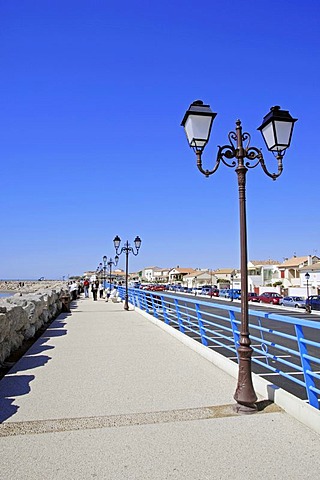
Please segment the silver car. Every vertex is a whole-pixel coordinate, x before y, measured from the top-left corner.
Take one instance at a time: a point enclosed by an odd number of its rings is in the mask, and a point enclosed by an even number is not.
[[[286,296],[288,297],[284,297],[282,301],[282,305],[288,307],[301,308],[305,308],[305,301],[302,297],[298,296]]]

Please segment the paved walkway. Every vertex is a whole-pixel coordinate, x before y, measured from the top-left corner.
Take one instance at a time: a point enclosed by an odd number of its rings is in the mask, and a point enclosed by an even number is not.
[[[181,479],[200,480],[211,479],[311,479],[319,477],[320,463],[320,436],[274,406],[270,406],[258,414],[246,416],[234,415],[232,409],[235,380],[139,314],[134,311],[124,311],[122,304],[108,303],[101,300],[80,299],[70,313],[61,315],[0,383],[0,452],[0,479],[61,480],[87,479],[134,480]]]

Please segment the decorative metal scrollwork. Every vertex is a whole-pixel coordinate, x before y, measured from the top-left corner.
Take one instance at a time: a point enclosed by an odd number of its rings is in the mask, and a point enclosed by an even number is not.
[[[212,170],[203,169],[202,164],[202,151],[196,151],[197,159],[197,166],[200,172],[202,173],[207,177],[216,172],[221,162],[228,167],[233,168],[238,167],[240,158],[249,160],[244,163],[246,168],[250,169],[254,168],[260,164],[265,174],[274,180],[281,175],[283,168],[282,161],[284,152],[277,152],[276,157],[278,161],[278,173],[271,173],[267,170],[261,150],[250,145],[251,139],[251,135],[247,132],[242,133],[241,126],[239,119],[236,123],[238,132],[232,131],[228,133],[229,145],[218,146],[218,150],[215,164]]]

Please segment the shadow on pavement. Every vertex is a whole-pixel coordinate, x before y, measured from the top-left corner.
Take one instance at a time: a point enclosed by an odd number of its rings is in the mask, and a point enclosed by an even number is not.
[[[19,406],[13,404],[18,396],[24,395],[30,392],[30,384],[32,380],[36,377],[32,375],[10,376],[8,375],[1,380],[0,385],[0,424],[15,414],[18,410]]]
[[[33,339],[29,339],[19,351],[13,353],[7,360],[8,367],[5,375],[0,381],[0,424],[16,413],[20,407],[13,403],[17,401],[17,397],[28,394],[31,390],[30,383],[35,379],[35,375],[19,375],[20,372],[37,368],[45,365],[52,359],[47,355],[42,354],[46,351],[56,348],[51,345],[46,345],[49,339],[67,335],[67,329],[62,329],[66,324],[63,320],[69,314],[63,314],[63,318],[60,317],[47,326],[46,330],[42,329],[42,335],[39,339],[40,334],[39,330]]]

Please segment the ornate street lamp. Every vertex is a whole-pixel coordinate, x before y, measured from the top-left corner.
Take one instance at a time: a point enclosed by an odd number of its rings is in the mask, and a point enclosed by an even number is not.
[[[109,283],[110,293],[111,291],[112,273],[112,265],[117,266],[119,258],[118,254],[117,256],[116,254],[114,261],[113,261],[111,257],[107,263],[107,264],[109,267]]]
[[[133,253],[133,255],[137,256],[139,252],[139,250],[141,246],[141,240],[139,236],[136,236],[136,237],[134,241],[135,249],[131,247],[128,241],[126,241],[125,245],[120,249],[121,240],[119,236],[116,236],[113,241],[114,243],[115,250],[118,257],[124,252],[126,255],[126,259],[125,282],[125,297],[124,308],[125,310],[129,310],[128,296],[128,261],[129,253]]]
[[[103,278],[103,283],[105,289],[106,273],[106,269],[107,257],[105,254],[103,257],[103,273],[104,271]]]
[[[101,262],[100,262],[96,270],[97,276],[99,281],[99,275],[101,280],[102,269],[103,271],[102,264]]]
[[[231,301],[233,301],[233,286],[234,276],[232,273],[230,277],[231,279]]]
[[[244,413],[250,413],[256,411],[255,403],[257,399],[252,383],[251,364],[252,351],[248,323],[248,290],[247,267],[247,239],[246,216],[246,174],[249,168],[254,168],[260,164],[264,172],[274,180],[280,176],[283,169],[282,160],[286,150],[290,145],[294,123],[298,120],[292,118],[288,111],[281,110],[278,106],[272,107],[269,113],[264,117],[262,125],[258,128],[262,134],[268,149],[274,154],[278,162],[278,173],[271,173],[267,170],[261,150],[250,146],[251,135],[242,131],[241,121],[237,119],[235,130],[228,133],[229,145],[219,146],[215,164],[212,170],[202,169],[202,152],[208,142],[213,122],[217,114],[212,111],[209,105],[205,105],[202,101],[198,100],[191,104],[184,116],[181,124],[185,129],[189,145],[195,152],[197,159],[197,166],[201,173],[208,177],[217,170],[221,162],[228,167],[235,168],[238,178],[240,226],[241,280],[241,320],[240,337],[238,350],[239,364],[238,383],[234,397],[237,402],[236,411]]]
[[[308,272],[305,274],[305,278],[307,283],[307,300],[309,296],[309,283],[310,275]],[[306,302],[305,306],[306,312],[307,313],[311,313],[311,305]]]

